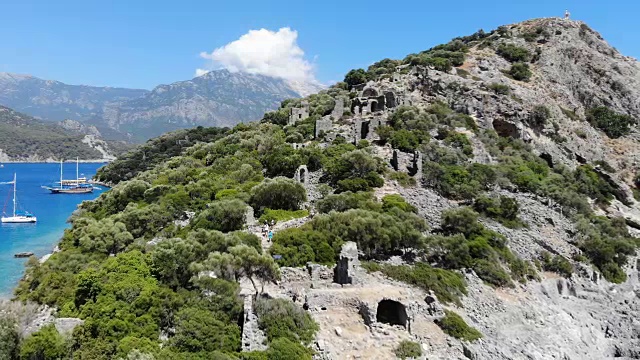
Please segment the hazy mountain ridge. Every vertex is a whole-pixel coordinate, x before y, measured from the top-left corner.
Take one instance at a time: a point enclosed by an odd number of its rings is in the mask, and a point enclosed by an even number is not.
[[[82,85],[71,85],[52,80],[45,80],[32,76],[7,73],[0,73],[0,105],[8,107],[28,114],[34,117],[50,121],[59,121],[67,119],[85,120],[102,111],[102,107],[110,103],[119,102],[144,95],[149,90],[90,86]]]
[[[110,139],[142,141],[169,131],[196,126],[232,126],[240,123],[259,119],[265,111],[276,109],[282,100],[308,95],[324,87],[317,82],[291,81],[259,75],[217,70],[192,79],[159,86],[150,91],[144,90],[68,85],[59,82],[39,79],[32,76],[0,73],[0,104],[45,120],[61,121],[68,119],[76,120],[93,126],[106,138]]]
[[[123,132],[143,135],[136,138],[157,136],[168,131],[197,126],[232,126],[239,123],[259,119],[265,111],[276,109],[283,100],[301,96],[290,88],[286,81],[266,76],[230,72],[226,70],[217,70],[187,81],[178,82],[167,85],[161,85],[142,97],[109,107],[105,110],[104,119],[109,126]]]

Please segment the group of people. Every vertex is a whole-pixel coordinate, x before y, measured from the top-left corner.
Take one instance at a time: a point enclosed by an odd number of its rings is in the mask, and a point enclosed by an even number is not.
[[[265,235],[270,243],[271,242],[273,237],[273,229],[275,225],[275,220],[272,219],[270,223],[266,220],[265,220],[262,233],[264,238]]]

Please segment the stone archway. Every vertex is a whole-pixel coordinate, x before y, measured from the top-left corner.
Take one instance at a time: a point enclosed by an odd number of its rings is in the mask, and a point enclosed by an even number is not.
[[[379,302],[377,309],[376,316],[376,322],[383,323],[391,325],[400,325],[408,329],[408,314],[407,316],[406,308],[402,303],[392,300],[386,299]]]
[[[301,182],[305,185],[309,184],[308,183],[308,173],[309,173],[308,169],[306,165],[301,165],[296,171],[294,177],[296,181]]]
[[[367,88],[363,90],[362,97],[378,97],[378,92],[376,89],[372,88]]]
[[[378,101],[376,100],[370,100],[369,103],[369,111],[370,113],[374,113],[374,112],[378,111]]]

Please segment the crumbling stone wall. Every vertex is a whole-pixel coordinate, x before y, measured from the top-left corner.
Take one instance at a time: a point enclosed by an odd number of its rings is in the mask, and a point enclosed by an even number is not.
[[[357,272],[361,271],[358,256],[358,250],[355,242],[346,242],[343,246],[335,268],[334,269],[334,282],[341,285],[359,283],[360,281],[357,276]]]
[[[292,125],[296,123],[297,121],[301,121],[309,117],[309,106],[308,102],[304,101],[301,108],[291,108],[290,113],[288,124],[288,125]]]
[[[341,97],[335,99],[335,103],[334,108],[332,111],[331,116],[334,120],[338,120],[341,119],[344,114],[345,99]]]
[[[266,337],[262,330],[259,329],[258,322],[258,318],[253,310],[254,294],[244,296],[244,310],[242,330],[242,352],[253,351],[261,351],[266,350],[266,345],[263,344],[266,342]]]
[[[328,117],[324,117],[316,121],[315,126],[315,138],[318,139],[322,132],[323,133],[325,134],[331,131],[333,127],[332,119]]]

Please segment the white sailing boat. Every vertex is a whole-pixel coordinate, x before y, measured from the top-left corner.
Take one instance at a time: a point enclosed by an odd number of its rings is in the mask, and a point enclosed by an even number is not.
[[[3,215],[0,219],[1,223],[34,223],[38,220],[34,215],[28,212],[17,212],[17,201],[16,197],[17,189],[17,176],[14,172],[14,179],[12,182],[0,183],[1,184],[13,184],[13,209],[12,216],[7,216],[3,210]]]
[[[44,186],[42,187],[48,190],[54,194],[81,194],[92,193],[94,189],[92,185],[88,183],[87,179],[85,177],[79,178],[79,159],[77,159],[76,166],[76,180],[63,180],[63,160],[60,161],[60,181],[55,185],[50,187]]]

